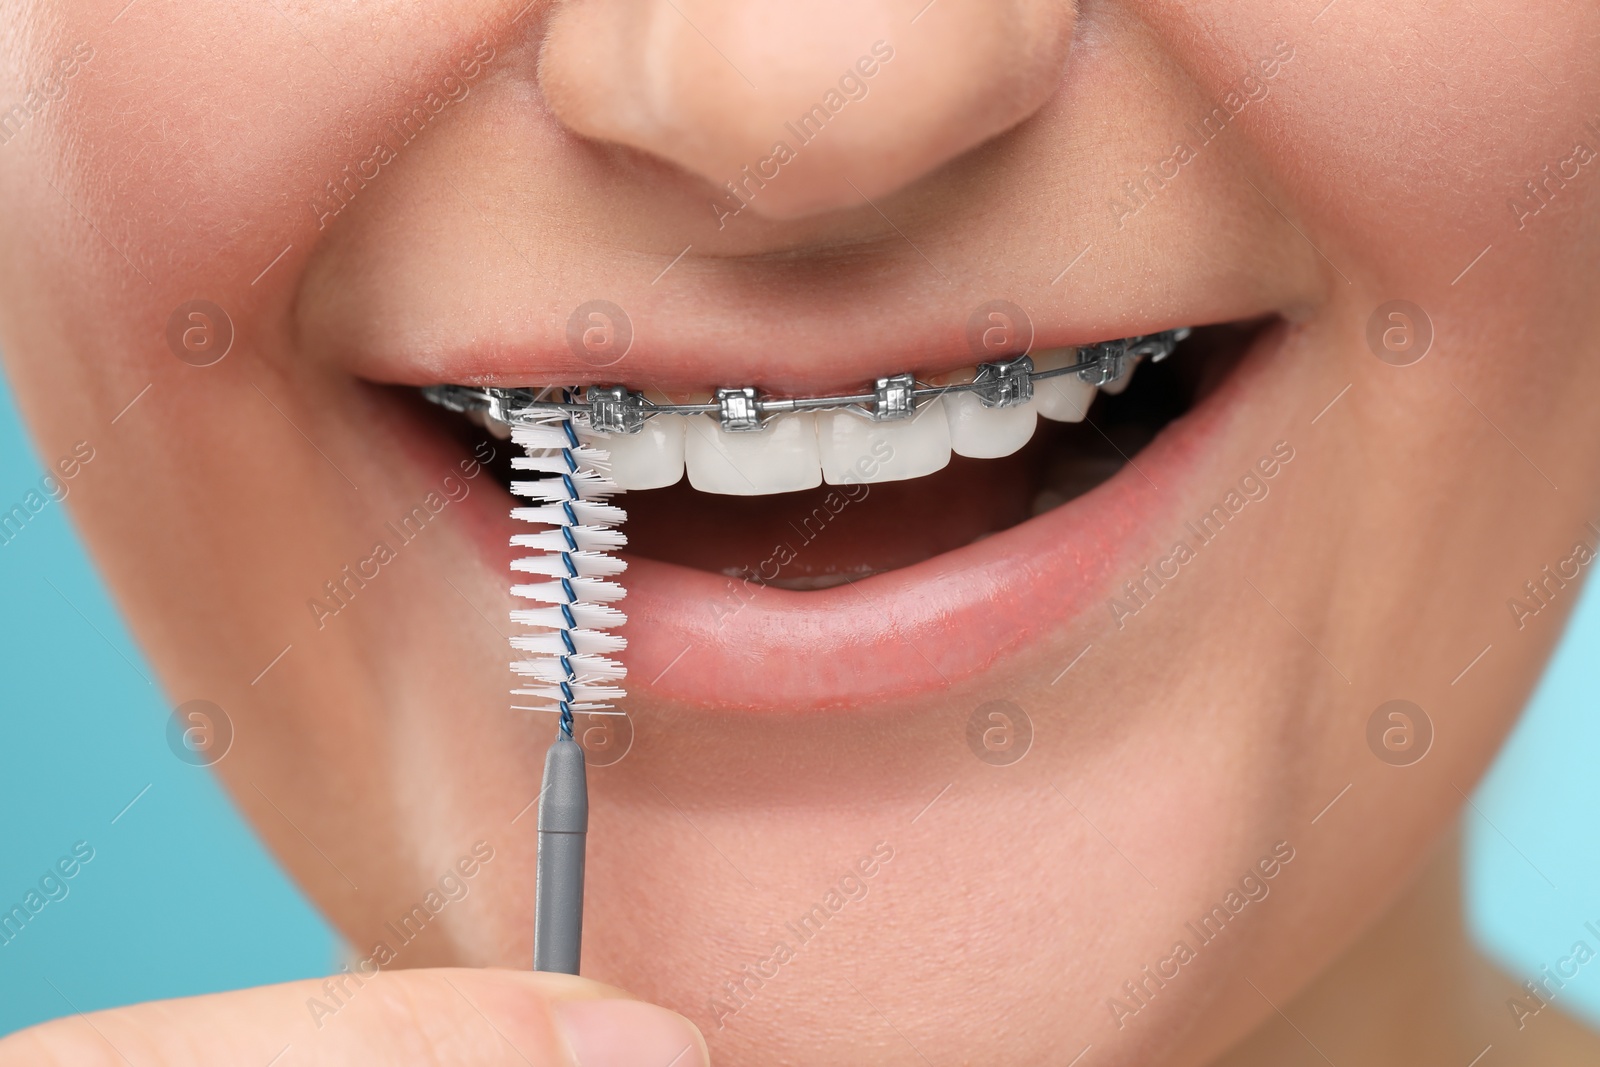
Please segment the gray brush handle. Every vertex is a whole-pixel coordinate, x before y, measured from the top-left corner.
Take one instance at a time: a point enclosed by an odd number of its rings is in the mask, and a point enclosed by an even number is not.
[[[588,807],[583,747],[564,734],[548,749],[539,805],[536,874],[536,911],[534,935],[534,970],[578,975],[581,947],[585,854]]]

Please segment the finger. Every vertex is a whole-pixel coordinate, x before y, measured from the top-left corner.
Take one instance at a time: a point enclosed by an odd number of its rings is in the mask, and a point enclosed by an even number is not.
[[[354,974],[68,1016],[0,1040],[0,1067],[199,1067],[222,1063],[254,1067],[325,1067],[350,1064],[458,1064],[491,1067],[705,1067],[709,1062],[703,1038],[687,1019],[615,989],[573,976],[501,970],[438,969]]]

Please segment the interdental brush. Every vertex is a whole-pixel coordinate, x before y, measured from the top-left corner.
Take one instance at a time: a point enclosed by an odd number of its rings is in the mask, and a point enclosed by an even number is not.
[[[512,459],[512,468],[539,474],[534,480],[512,482],[512,492],[534,503],[511,511],[514,518],[548,528],[512,536],[511,543],[534,553],[513,562],[512,570],[544,580],[512,586],[513,595],[542,606],[513,610],[512,620],[530,629],[511,638],[513,648],[528,655],[511,666],[526,683],[512,692],[538,702],[522,710],[552,711],[558,714],[557,736],[547,753],[539,803],[534,942],[534,969],[574,974],[579,973],[588,803],[583,747],[573,738],[574,714],[614,714],[626,668],[609,655],[625,648],[625,639],[608,631],[627,620],[612,604],[626,594],[621,584],[606,580],[623,572],[627,563],[611,553],[627,542],[617,527],[627,514],[607,499],[619,490],[609,476],[608,452],[580,442],[570,414],[524,414],[510,411],[511,439],[528,453]]]

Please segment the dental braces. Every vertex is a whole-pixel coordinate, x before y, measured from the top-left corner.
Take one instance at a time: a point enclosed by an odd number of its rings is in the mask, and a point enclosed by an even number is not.
[[[581,399],[552,400],[558,389],[475,387],[445,384],[423,387],[425,398],[446,408],[508,428],[539,419],[568,418],[601,435],[640,433],[646,420],[662,415],[716,415],[724,432],[736,433],[760,432],[776,415],[811,411],[848,410],[877,423],[914,418],[922,402],[951,393],[973,392],[985,408],[1008,408],[1029,402],[1037,382],[1074,374],[1091,385],[1101,386],[1118,380],[1140,360],[1163,361],[1192,331],[1187,327],[1077,347],[1077,362],[1040,372],[1027,354],[977,365],[973,381],[935,386],[904,373],[877,379],[871,392],[804,398],[784,398],[765,395],[754,387],[718,388],[711,402],[682,404],[660,404],[621,385],[588,385]]]

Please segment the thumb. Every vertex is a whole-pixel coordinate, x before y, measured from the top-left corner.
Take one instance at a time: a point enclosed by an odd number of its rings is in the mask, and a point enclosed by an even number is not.
[[[355,974],[133,1006],[62,1018],[0,1040],[0,1067],[78,1067],[118,1064],[194,1067],[219,1063],[309,1067],[368,1063],[538,1067],[707,1067],[709,1061],[703,1037],[687,1019],[607,986],[571,976],[506,970],[436,969]]]

